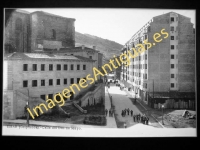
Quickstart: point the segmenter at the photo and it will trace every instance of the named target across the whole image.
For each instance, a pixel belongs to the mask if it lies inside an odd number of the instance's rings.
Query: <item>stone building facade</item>
[[[154,17],[146,24],[136,33],[132,37],[124,46],[121,53],[127,53],[127,51],[134,47],[138,44],[143,44],[145,51],[136,58],[131,58],[131,63],[128,67],[122,66],[121,80],[125,83],[126,86],[132,88],[133,93],[137,93],[139,97],[147,103],[151,101],[152,97],[156,103],[155,99],[161,100],[162,98],[167,99],[171,98],[178,99],[182,98],[186,99],[195,100],[195,35],[193,25],[188,17],[172,12],[158,16]],[[161,35],[158,39],[161,41],[157,42],[153,38],[155,33],[159,33]],[[148,49],[148,44],[144,44],[145,39],[147,42],[152,44],[152,48]],[[160,30],[165,29],[162,31]]]
[[[86,78],[87,74],[91,74],[93,78],[92,66],[95,61],[91,59],[79,56],[66,55],[62,56],[53,54],[23,53],[15,53],[7,55],[4,59],[4,92],[4,98],[5,96],[4,102],[8,102],[9,105],[6,104],[5,110],[6,112],[8,107],[17,106],[12,108],[15,109],[22,108],[26,105],[27,99],[26,97],[30,97],[32,106],[39,104],[46,101],[46,96],[52,99],[55,94],[62,92],[64,88],[69,88],[70,85],[74,84],[78,85],[80,78]],[[70,103],[78,95],[88,91],[87,90],[92,84],[87,80],[88,88],[80,88],[80,92],[76,87],[73,88],[75,93],[71,92],[70,93],[72,96],[69,98],[64,98],[66,102],[65,104]],[[23,109],[19,109],[18,112],[13,113],[16,117],[19,113],[19,110],[22,113]],[[22,98],[17,100],[17,95]],[[7,95],[8,92],[13,93],[11,94]]]
[[[20,52],[34,52],[38,50],[51,50],[63,48],[68,47],[75,47],[75,27],[74,25],[75,19],[69,18],[67,18],[44,12],[40,11],[32,12],[34,13],[29,13],[25,11],[19,10],[15,10],[9,16],[6,22],[5,27],[5,39],[4,43],[5,47],[5,53]]]

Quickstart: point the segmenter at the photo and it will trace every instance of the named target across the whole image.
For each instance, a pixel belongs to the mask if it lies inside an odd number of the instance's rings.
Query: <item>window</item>
[[[171,74],[171,78],[174,78],[174,74]]]
[[[52,29],[52,39],[56,39],[56,33],[55,29]]]
[[[174,55],[171,55],[171,59],[174,59]]]
[[[23,87],[28,87],[28,80],[24,80],[23,83]]]
[[[64,85],[68,84],[67,83],[67,79],[65,77],[64,81]]]
[[[71,70],[73,70],[74,65],[72,63],[71,66]]]
[[[71,84],[74,84],[74,78],[71,78]]]
[[[174,40],[174,36],[171,36],[171,40]]]
[[[172,25],[171,27],[171,31],[174,31],[174,27]]]
[[[33,64],[33,71],[37,71],[37,64]]]
[[[45,71],[45,64],[41,64],[41,71]]]
[[[173,88],[174,87],[174,83],[171,83],[171,87]]]
[[[37,80],[32,80],[32,87],[37,87]]]
[[[60,79],[57,79],[57,85],[60,85]]]
[[[45,100],[45,95],[40,95],[40,98],[43,100]]]
[[[53,64],[49,64],[49,71],[53,71]]]
[[[148,32],[151,32],[151,27],[149,25],[148,29]]]
[[[74,96],[73,92],[70,92],[70,96],[71,94],[70,99],[71,100],[75,99],[74,98]]]
[[[89,56],[90,59],[92,59],[92,56]]]
[[[145,79],[147,79],[147,74],[145,74]]]
[[[145,54],[145,60],[147,60],[147,54]]]
[[[83,65],[83,70],[86,70],[86,65]]]
[[[171,22],[174,22],[174,17],[171,17]]]
[[[64,64],[64,70],[68,70],[68,65],[66,64]]]
[[[77,78],[77,83],[79,83],[80,79],[81,78]]]
[[[53,94],[49,94],[48,97],[49,99],[53,99]]]
[[[145,69],[147,69],[147,64],[145,64]]]
[[[145,50],[147,50],[147,45],[145,45]]]
[[[61,64],[57,64],[57,70],[61,70]]]
[[[174,64],[171,64],[171,68],[174,68]]]
[[[23,71],[28,71],[28,64],[23,64]]]
[[[41,86],[45,86],[45,80],[41,80]]]
[[[145,33],[145,41],[147,39],[147,35]]]
[[[49,86],[52,86],[53,84],[53,79],[49,79]]]
[[[174,49],[174,45],[171,45],[171,49]]]
[[[80,70],[80,65],[78,63],[77,67],[77,70]]]

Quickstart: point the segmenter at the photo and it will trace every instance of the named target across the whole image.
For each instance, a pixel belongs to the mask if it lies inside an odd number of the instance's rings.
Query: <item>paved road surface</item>
[[[112,83],[110,89],[109,87],[109,92],[112,96],[113,102],[113,104],[115,107],[116,123],[117,121],[118,128],[122,128],[125,122],[126,122],[128,128],[129,127],[139,123],[133,121],[133,117],[131,117],[130,113],[124,117],[121,116],[121,114],[122,110],[127,109],[133,110],[133,114],[143,114],[144,109],[138,104],[134,105],[130,99],[129,98],[125,91],[119,90],[121,89],[113,84]],[[149,125],[152,126],[160,128],[162,128],[162,126],[161,126],[157,123],[155,119],[150,116],[148,116],[150,120],[149,121]]]

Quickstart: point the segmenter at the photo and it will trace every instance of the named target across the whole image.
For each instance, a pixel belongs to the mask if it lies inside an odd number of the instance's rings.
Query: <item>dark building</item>
[[[24,11],[19,10],[15,10],[8,16],[6,21],[5,28],[5,53],[20,52],[35,52],[39,50],[45,50],[43,51],[52,50],[57,50],[61,48],[75,47],[75,30],[74,23],[75,19],[62,17],[53,14],[45,13],[47,12],[38,11],[31,13]]]

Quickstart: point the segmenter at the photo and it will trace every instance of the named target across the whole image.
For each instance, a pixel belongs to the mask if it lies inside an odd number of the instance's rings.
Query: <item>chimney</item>
[[[93,49],[96,50],[96,46],[93,46]]]
[[[82,49],[86,48],[84,47],[86,46],[82,45]]]

